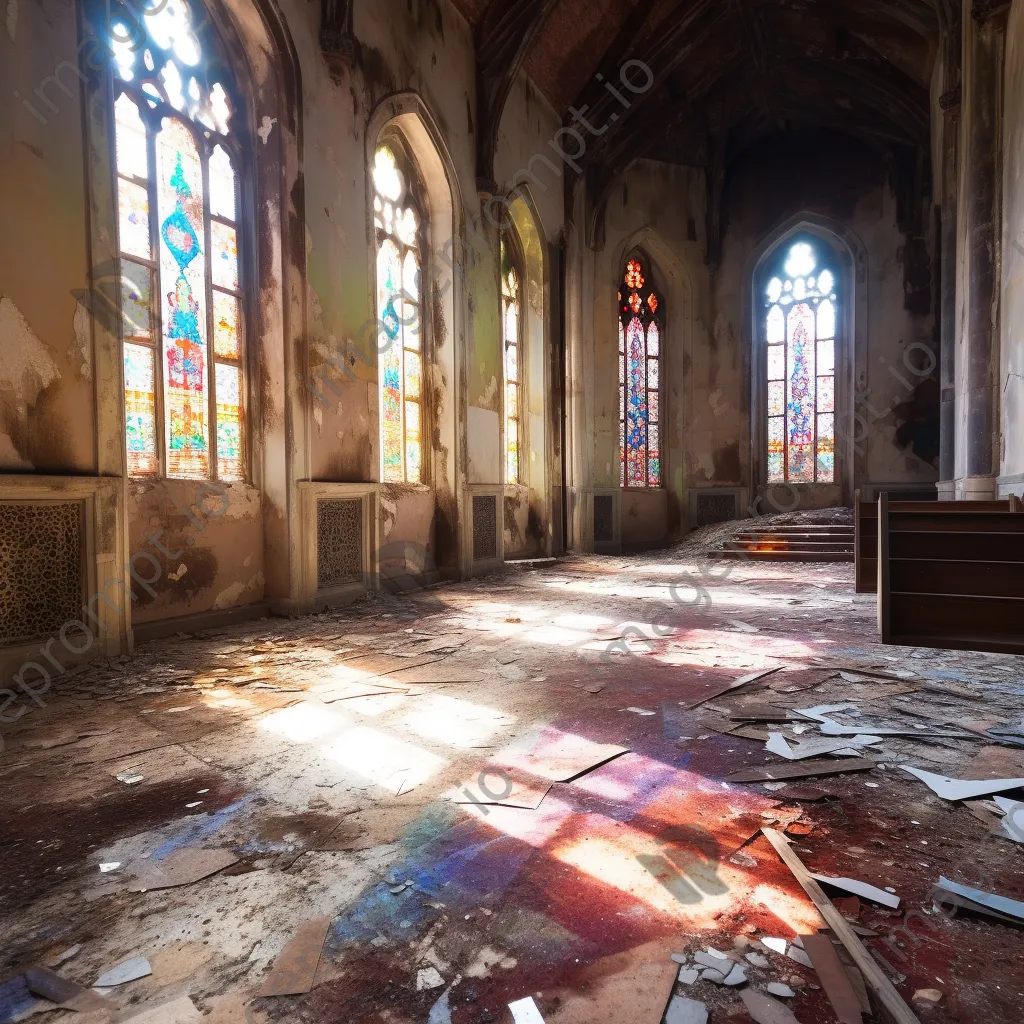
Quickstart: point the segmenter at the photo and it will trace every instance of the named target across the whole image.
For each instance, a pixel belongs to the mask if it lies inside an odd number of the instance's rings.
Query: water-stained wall
[[[378,500],[380,540],[390,551],[409,549],[409,572],[460,572],[463,488],[470,483],[499,486],[503,483],[497,229],[482,213],[476,183],[476,68],[472,29],[447,0],[354,5],[352,59],[327,61],[320,47],[321,5],[297,0],[230,0],[215,18],[247,81],[255,215],[249,256],[257,268],[250,298],[248,432],[251,468],[246,482],[206,487],[199,481],[132,480],[125,489],[122,513],[127,542],[151,582],[135,585],[134,618],[138,624],[248,606],[293,609],[300,548],[309,541],[298,516],[297,480],[355,483],[379,480],[376,294],[369,163],[382,125],[405,134],[429,194],[424,327],[434,362],[427,367],[429,472],[423,484],[383,486]],[[5,169],[0,205],[0,473],[123,473],[117,308],[113,289],[92,287],[116,249],[108,96],[110,64],[87,65],[104,33],[94,11],[53,0],[11,0],[0,35],[0,83],[13,101],[5,101],[0,137]],[[533,433],[544,468],[525,489],[508,553],[548,551],[553,542],[550,488],[561,473],[546,462],[557,457],[549,374],[535,390],[527,415],[539,421]],[[560,119],[532,85],[520,75],[500,127],[497,172],[506,195],[534,152],[546,152]],[[526,188],[536,219],[538,255],[547,263],[530,307],[543,343],[556,332],[551,267],[562,225],[562,182],[554,179],[548,188]],[[283,193],[272,195],[275,174]]]
[[[0,149],[3,170],[0,191],[0,411],[0,472],[87,473],[96,471],[94,381],[89,316],[77,299],[89,286],[81,96],[82,81],[75,62],[78,31],[74,6],[55,0],[12,0],[0,29]]]
[[[587,346],[593,337],[592,373],[593,472],[585,486],[615,488],[619,478],[616,297],[623,261],[634,246],[649,259],[652,278],[663,295],[662,399],[664,489],[622,491],[620,518],[624,545],[650,545],[688,530],[692,489],[734,488],[754,499],[764,485],[756,419],[765,414],[756,387],[757,314],[765,311],[753,289],[759,259],[786,230],[806,221],[849,267],[850,290],[840,346],[847,350],[841,395],[847,417],[840,429],[837,484],[801,488],[800,504],[809,507],[849,502],[854,487],[929,488],[937,478],[939,401],[934,330],[933,240],[924,198],[917,222],[900,224],[897,199],[885,167],[871,151],[843,137],[820,133],[788,136],[755,147],[732,164],[723,189],[720,263],[708,261],[707,194],[704,171],[655,161],[639,160],[612,189],[595,231],[596,253],[583,255],[585,282],[582,317],[572,343]],[[812,153],[814,159],[796,160],[798,153]]]

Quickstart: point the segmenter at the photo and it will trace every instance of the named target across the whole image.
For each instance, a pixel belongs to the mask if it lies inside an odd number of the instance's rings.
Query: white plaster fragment
[[[496,400],[498,388],[497,377],[493,374],[487,387],[480,397],[480,403],[485,406],[489,405]]]
[[[67,357],[70,363],[75,366],[80,376],[86,380],[92,381],[92,365],[91,358],[92,352],[89,313],[85,306],[80,302],[76,304],[73,322],[74,340],[67,350]]]
[[[213,603],[213,609],[217,610],[233,606],[245,591],[264,586],[264,576],[263,572],[258,572],[246,582],[236,582],[218,594]]]
[[[16,34],[19,11],[19,0],[7,0],[6,23],[7,32],[12,42],[16,42]]]
[[[256,130],[263,144],[267,145],[269,137],[273,129],[273,126],[277,123],[278,119],[263,115],[260,127]]]

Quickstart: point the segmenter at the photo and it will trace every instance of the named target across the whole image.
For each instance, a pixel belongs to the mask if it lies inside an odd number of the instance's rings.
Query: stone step
[[[800,544],[805,543],[839,543],[852,545],[856,542],[854,536],[815,534],[796,534],[790,535],[770,533],[749,533],[743,532],[726,539],[756,542]]]
[[[789,562],[854,562],[854,556],[852,551],[815,551],[796,549],[774,550],[758,550],[726,549],[717,553],[720,558],[731,560]]]
[[[853,536],[855,528],[851,525],[817,525],[811,524],[802,526],[793,525],[773,526],[768,525],[760,526],[754,525],[746,528],[745,532],[763,532],[785,534],[797,534],[838,533]]]

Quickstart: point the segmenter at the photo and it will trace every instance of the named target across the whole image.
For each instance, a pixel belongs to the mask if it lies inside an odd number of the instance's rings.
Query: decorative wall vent
[[[595,494],[593,500],[593,527],[595,544],[609,544],[614,543],[615,536],[614,525],[614,497],[609,494]]]
[[[363,574],[362,501],[358,499],[332,499],[318,498],[317,503],[317,589],[321,590],[361,581]]]
[[[698,494],[696,498],[696,527],[735,520],[738,518],[738,495],[734,492],[716,493],[712,492]]]
[[[472,498],[473,546],[473,561],[484,561],[498,558],[497,535],[497,496],[493,494],[488,495],[474,494]]]
[[[56,634],[66,622],[80,620],[85,596],[84,568],[83,503],[79,501],[53,502],[46,501],[12,502],[0,502],[0,646],[10,646]]]

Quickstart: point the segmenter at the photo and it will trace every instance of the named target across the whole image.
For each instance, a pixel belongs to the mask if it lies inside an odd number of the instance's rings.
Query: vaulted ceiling
[[[627,164],[641,156],[722,169],[752,144],[772,134],[794,128],[823,127],[853,135],[896,162],[926,164],[930,121],[929,92],[933,69],[944,40],[958,32],[959,0],[454,0],[473,25],[477,41],[479,101],[478,173],[484,184],[493,177],[493,155],[501,111],[515,75],[523,69],[562,116],[585,107],[589,123],[610,128],[588,142],[584,169],[592,193],[597,199]],[[628,60],[643,61],[652,71],[655,83],[645,93],[635,96],[620,86],[619,71]],[[613,82],[631,102],[628,109],[605,88]],[[644,74],[634,65],[634,81],[643,85]]]

